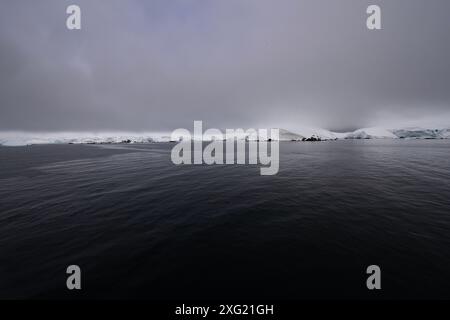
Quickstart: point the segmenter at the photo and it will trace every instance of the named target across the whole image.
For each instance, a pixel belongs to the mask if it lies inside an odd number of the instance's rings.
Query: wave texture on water
[[[281,143],[280,170],[277,176],[260,176],[258,166],[221,165],[175,166],[170,160],[170,144],[107,146],[35,146],[19,148],[0,147],[0,248],[0,298],[71,298],[70,293],[65,289],[66,267],[75,263],[82,268],[84,288],[80,297],[99,298],[230,298],[362,298],[375,296],[365,288],[366,266],[376,264],[382,268],[383,298],[450,298],[450,171],[450,142],[444,141],[334,141],[318,143]]]

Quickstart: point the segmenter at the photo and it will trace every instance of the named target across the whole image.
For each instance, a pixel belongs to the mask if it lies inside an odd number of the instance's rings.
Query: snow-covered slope
[[[276,128],[279,130],[279,134],[278,141],[300,141],[304,138],[303,136],[293,132],[283,129]],[[258,136],[259,132],[257,129],[255,135],[243,134],[245,135],[234,135],[235,139],[239,140],[256,141],[261,140],[263,141],[268,139],[274,139],[275,141],[275,138],[270,137],[271,131],[271,129],[266,129],[266,130],[268,137],[266,136]]]
[[[444,139],[450,139],[450,129],[441,129],[439,133],[439,136]]]
[[[284,129],[279,129],[279,141],[300,141],[305,137],[301,135]]]
[[[158,133],[128,133],[124,132],[118,133],[79,133],[75,132],[59,133],[39,133],[17,132],[0,132],[0,145],[9,146],[18,146],[40,144],[86,144],[101,143],[105,144],[112,143],[139,143],[162,142],[170,142],[170,134]]]
[[[311,137],[315,138],[319,138],[322,140],[351,139],[390,139],[405,138],[428,139],[450,139],[450,129],[434,129],[414,128],[390,129],[379,127],[366,128],[358,129],[352,132],[339,133],[317,128],[299,128],[291,131],[307,138]]]
[[[320,138],[320,140],[334,140],[338,137],[333,133],[329,131],[324,129],[314,128],[308,128],[304,127],[299,129],[289,130],[278,128],[279,132],[279,141],[301,141],[310,138]],[[248,137],[247,140],[253,140],[258,139],[257,137]],[[270,132],[270,130],[267,131]]]
[[[378,127],[372,127],[370,128],[364,128],[356,130],[356,131],[345,134],[344,133],[344,138],[347,139],[394,139],[398,137],[391,131],[390,130]]]
[[[305,127],[301,127],[294,130],[293,131],[305,137],[306,138],[319,138],[322,140],[332,140],[339,139],[342,135],[339,133],[332,132],[328,130],[320,128]]]
[[[18,146],[38,144],[89,144],[94,143],[98,144],[121,143],[141,143],[164,142],[171,142],[170,133],[135,133],[131,132],[109,133],[79,133],[75,132],[57,133],[40,133],[18,132],[0,132],[0,145],[9,146]],[[388,129],[377,127],[359,129],[352,132],[342,133],[332,132],[324,129],[316,128],[307,128],[305,127],[292,130],[279,129],[279,141],[300,141],[312,138],[319,140],[354,139],[395,139],[399,138],[410,139],[450,139],[450,129],[442,128],[436,129],[414,128],[392,129]],[[247,138],[243,136],[235,138],[242,139]]]

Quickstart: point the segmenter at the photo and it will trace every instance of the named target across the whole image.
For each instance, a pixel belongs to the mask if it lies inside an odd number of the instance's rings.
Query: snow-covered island
[[[170,137],[170,133],[164,132],[141,132],[143,133],[130,132],[108,133],[109,132],[93,133],[67,132],[55,133],[44,133],[16,132],[10,131],[8,132],[0,132],[0,145],[7,146],[21,146],[41,144],[132,144],[173,142]],[[340,133],[318,128],[311,128],[304,127],[291,130],[279,129],[279,141],[323,141],[349,139],[450,139],[450,128],[426,128],[414,127],[395,129],[389,129],[377,127],[359,129],[351,132]],[[247,137],[239,137],[242,139],[250,139]]]

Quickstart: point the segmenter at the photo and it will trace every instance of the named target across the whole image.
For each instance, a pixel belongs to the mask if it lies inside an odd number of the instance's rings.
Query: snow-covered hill
[[[117,133],[80,133],[76,132],[58,133],[39,133],[17,132],[0,132],[0,145],[9,146],[17,146],[41,144],[104,144],[127,143],[140,143],[163,142],[170,142],[170,134],[156,133],[129,133],[125,132]]]
[[[290,131],[283,129],[279,129],[279,141],[300,141],[306,137],[302,135],[297,133],[294,133]]]
[[[356,130],[356,131],[345,134],[344,133],[344,138],[347,139],[384,139],[388,138],[389,139],[394,139],[398,137],[391,131],[390,130],[378,127],[372,127],[370,128],[365,128]]]
[[[322,140],[335,140],[343,137],[341,133],[332,132],[328,130],[320,128],[304,127],[303,127],[293,130],[297,133],[308,139],[309,138],[319,138]]]
[[[379,127],[366,128],[358,129],[352,132],[340,133],[317,128],[300,128],[292,131],[307,138],[319,138],[323,140],[350,139],[396,139],[400,138],[413,139],[450,139],[450,129],[422,128],[412,128],[390,129]]]
[[[7,146],[18,146],[38,144],[102,144],[125,143],[141,143],[170,142],[170,133],[135,133],[131,132],[109,133],[79,133],[75,132],[57,133],[40,133],[18,132],[0,132],[0,145]],[[450,129],[444,128],[412,128],[388,129],[377,127],[359,129],[352,132],[340,133],[318,128],[313,128],[305,127],[292,130],[279,129],[279,141],[329,140],[352,139],[450,139]],[[242,140],[246,137],[240,137]]]

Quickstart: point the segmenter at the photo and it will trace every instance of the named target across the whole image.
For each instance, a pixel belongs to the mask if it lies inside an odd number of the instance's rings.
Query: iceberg
[[[448,138],[448,130],[446,129],[435,129],[413,128],[404,128],[406,129],[401,129],[393,130],[394,134],[399,138],[406,138],[427,139],[433,139]]]

